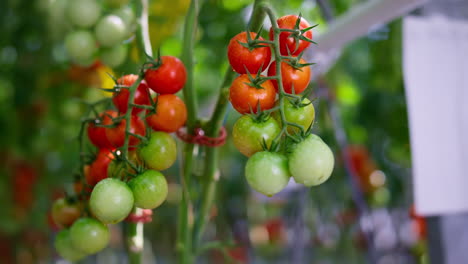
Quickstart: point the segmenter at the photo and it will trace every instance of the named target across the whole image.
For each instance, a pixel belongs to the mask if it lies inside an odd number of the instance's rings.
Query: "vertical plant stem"
[[[200,209],[195,221],[193,238],[194,252],[196,253],[204,232],[205,227],[209,217],[209,212],[212,206],[215,195],[217,181],[219,177],[218,170],[218,160],[219,152],[217,147],[209,147],[206,151],[206,155],[204,169],[203,182],[202,199]],[[219,92],[217,103],[213,114],[205,130],[208,136],[213,137],[218,137],[225,116],[227,111],[230,85],[236,74],[229,66]],[[265,0],[255,0],[254,7],[249,24],[249,30],[255,32],[259,30],[263,23],[265,14],[261,8],[262,4],[268,2]]]
[[[187,133],[193,134],[196,124],[198,123],[197,116],[198,109],[197,104],[196,92],[194,84],[194,60],[193,55],[198,22],[199,0],[192,0],[187,14],[184,26],[184,34],[183,45],[182,60],[187,70],[187,81],[183,91],[185,102],[187,107],[188,117],[186,125],[187,129]],[[191,237],[191,227],[189,221],[189,210],[191,210],[189,186],[192,173],[194,144],[187,143],[184,147],[184,159],[182,176],[180,181],[183,189],[182,200],[179,207],[178,222],[178,230],[176,246],[178,253],[178,263],[184,264],[193,262],[192,254]]]
[[[142,264],[142,254],[144,246],[144,223],[134,223],[126,222],[125,225],[126,249],[128,253],[130,264]],[[139,1],[135,1],[138,7],[139,21],[138,34],[139,46],[147,55],[152,56],[152,48],[149,36],[148,11],[148,0],[143,0]],[[126,160],[128,160],[129,134],[131,119],[131,115],[133,107],[132,105],[138,85],[140,84],[144,77],[144,71],[139,71],[138,78],[135,82],[129,89],[129,99],[127,103],[127,112],[125,116],[126,124],[125,129],[126,133],[122,154]],[[142,210],[135,207],[132,213],[141,216]]]

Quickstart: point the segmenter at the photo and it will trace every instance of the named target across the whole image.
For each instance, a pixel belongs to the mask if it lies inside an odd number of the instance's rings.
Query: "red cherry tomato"
[[[120,113],[127,113],[127,105],[129,98],[130,93],[128,88],[120,88],[119,91],[115,92],[112,99],[114,104]],[[135,93],[134,99],[133,103],[140,105],[150,105],[150,98],[149,93],[148,86],[144,80],[139,84],[139,85]],[[138,78],[138,76],[133,74],[129,74],[131,75],[126,75],[120,78],[117,82],[119,85],[123,85],[129,87],[133,85]],[[144,109],[135,107],[131,110],[133,115],[137,114]]]
[[[159,68],[155,69],[148,69],[145,74],[145,79],[148,85],[151,89],[157,93],[162,94],[174,94],[181,90],[185,84],[187,76],[186,69],[181,60],[175,57],[171,56],[162,56],[161,59],[162,63]]]
[[[111,118],[113,118],[117,117],[117,112],[112,110],[108,110],[101,114],[100,113],[100,118],[103,120],[99,120],[99,119],[94,122],[89,123],[87,129],[88,137],[92,144],[101,149],[107,149],[112,148],[112,145],[107,138],[106,133],[107,128],[103,127],[96,126],[95,124],[98,122],[102,122],[104,124],[107,119],[107,123],[111,124]]]
[[[126,119],[122,119],[116,126],[112,128],[108,128],[106,131],[106,135],[109,141],[113,147],[118,148],[124,146],[125,137]],[[145,135],[145,125],[141,119],[137,116],[131,115],[131,119],[129,132],[135,134],[143,136]],[[129,149],[132,149],[139,144],[140,140],[134,136],[129,136]],[[107,120],[106,123],[110,123]]]
[[[175,132],[182,127],[185,123],[187,119],[187,110],[185,104],[181,99],[174,95],[169,94],[167,95],[160,95],[155,99],[156,105],[156,113],[147,116],[146,120],[148,125],[155,131],[163,131],[169,133]]]
[[[301,67],[297,69],[287,63],[283,61],[281,64],[281,72],[283,87],[285,92],[291,94],[294,86],[294,93],[299,94],[304,91],[307,87],[310,81],[311,77],[311,71],[309,66]],[[276,62],[272,62],[268,70],[268,76],[276,76]],[[278,90],[277,80],[271,80],[276,90]],[[298,64],[306,64],[305,60],[300,59]]]
[[[109,164],[113,159],[114,158],[112,153],[106,150],[101,149],[98,153],[94,162],[90,164],[89,171],[89,173],[85,174],[87,184],[93,186],[95,185],[102,180],[108,177],[108,176],[107,172]]]
[[[246,67],[249,73],[256,74],[260,69],[265,70],[269,64],[271,59],[271,52],[270,47],[260,47],[249,50],[249,48],[242,46],[241,43],[247,43],[247,32],[241,32],[232,38],[228,46],[228,58],[231,66],[235,72],[242,74],[247,74]],[[255,39],[257,34],[253,32],[250,32],[251,39]],[[264,40],[261,36],[258,40]]]
[[[239,113],[244,114],[250,113],[251,109],[256,114],[258,106],[259,103],[261,110],[271,109],[275,105],[276,92],[272,82],[268,80],[259,85],[262,87],[260,89],[249,85],[250,81],[247,74],[243,74],[236,78],[233,82],[230,88],[230,100],[233,106]]]
[[[310,42],[303,40],[299,40],[298,46],[295,39],[291,36],[292,32],[281,32],[279,37],[280,45],[280,53],[283,55],[288,56],[288,49],[291,55],[296,56],[299,54],[310,45]],[[277,24],[279,28],[290,29],[295,29],[296,22],[299,17],[295,15],[288,15],[282,17],[277,20]],[[310,27],[309,23],[303,18],[301,18],[299,26],[300,30]],[[313,31],[309,30],[302,34],[302,35],[308,39],[312,40],[312,32]],[[273,40],[274,38],[273,28],[271,28],[269,34],[270,40]]]

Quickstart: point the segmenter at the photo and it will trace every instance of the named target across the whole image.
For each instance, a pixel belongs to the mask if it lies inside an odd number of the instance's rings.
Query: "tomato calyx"
[[[257,48],[268,47],[269,47],[270,41],[260,40],[261,34],[260,36],[260,32],[263,30],[263,26],[255,33],[255,37],[253,40],[250,34],[252,33],[247,29],[246,33],[247,41],[248,42],[243,42],[239,40],[236,41],[242,46],[248,49],[249,49],[250,52]]]
[[[295,69],[302,71],[302,68],[306,67],[317,64],[315,63],[301,63],[301,60],[304,53],[304,51],[302,51],[297,57],[292,55],[284,57],[285,58],[283,61]],[[289,50],[288,51],[289,53]]]
[[[276,79],[278,78],[275,76],[262,76],[261,73],[261,67],[258,72],[254,78],[246,68],[248,74],[246,74],[249,80],[249,82],[245,82],[245,84],[251,87],[258,89],[263,89],[265,88],[260,85],[269,80]]]
[[[293,38],[295,42],[295,48],[294,52],[298,49],[300,44],[300,40],[315,44],[318,44],[311,39],[306,37],[305,33],[314,28],[318,26],[318,24],[302,29],[300,27],[301,20],[302,18],[302,14],[300,13],[295,23],[295,25],[293,29],[281,28],[279,28],[280,32],[287,32],[292,33],[287,37],[289,38]],[[290,52],[289,49],[288,47],[288,52]]]

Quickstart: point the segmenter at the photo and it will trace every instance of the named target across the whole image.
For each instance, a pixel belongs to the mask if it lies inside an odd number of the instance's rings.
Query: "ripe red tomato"
[[[295,40],[291,34],[296,34],[291,32],[281,32],[279,37],[280,45],[280,54],[287,56],[289,51],[291,55],[295,56],[299,54],[310,45],[310,42],[303,40],[299,40],[299,44],[298,46]],[[277,20],[277,24],[279,28],[290,29],[295,29],[296,22],[299,17],[295,15],[287,15],[282,17]],[[299,30],[305,29],[311,26],[304,18],[301,18],[299,26]],[[302,35],[308,39],[312,40],[312,32],[313,31],[309,30],[302,34]],[[273,40],[274,38],[273,28],[271,28],[269,34],[270,40]]]
[[[124,119],[118,123],[116,127],[110,128],[106,130],[106,135],[109,141],[113,147],[118,148],[124,146],[125,136],[126,120]],[[132,115],[130,125],[130,133],[137,134],[143,136],[145,135],[145,125],[141,119],[138,116]],[[139,144],[140,140],[137,137],[131,136],[129,138],[129,148],[130,150]]]
[[[156,113],[147,116],[146,120],[148,125],[155,131],[163,131],[169,133],[175,132],[182,127],[185,123],[187,119],[187,110],[185,104],[181,99],[176,96],[171,94],[165,95],[160,95],[155,99],[156,105]]]
[[[117,117],[117,112],[112,110],[108,110],[100,114],[100,118],[103,120],[96,119],[95,122],[90,122],[87,129],[88,137],[92,144],[101,149],[108,149],[112,148],[112,145],[107,138],[106,133],[107,128],[103,127],[99,127],[95,125],[100,122],[104,123],[103,124],[107,123],[111,124],[111,118],[113,118]]]
[[[187,76],[186,69],[181,60],[175,57],[171,56],[162,56],[161,59],[162,63],[159,68],[155,69],[148,69],[145,74],[145,79],[148,85],[151,89],[157,93],[162,94],[174,94],[181,90],[185,84]]]
[[[270,62],[271,58],[271,52],[270,47],[260,47],[250,50],[239,43],[247,43],[247,32],[241,32],[232,38],[228,46],[228,57],[230,64],[234,70],[238,73],[243,74],[247,73],[246,68],[250,73],[254,74],[258,72],[261,67],[262,71],[266,69]],[[251,39],[255,39],[257,34],[253,32],[250,32]],[[258,40],[264,40],[261,36]]]
[[[113,154],[111,152],[102,149],[98,153],[94,162],[90,165],[89,169],[89,173],[85,174],[87,184],[93,186],[95,185],[102,180],[108,177],[107,171],[108,169],[109,164],[114,158]]]
[[[281,72],[283,87],[285,92],[291,94],[294,86],[294,93],[299,94],[304,91],[307,87],[310,81],[311,77],[311,71],[309,66],[301,67],[297,69],[287,63],[283,61],[281,64]],[[272,62],[268,70],[268,76],[276,76],[276,62]],[[276,80],[271,80],[276,90],[278,90],[278,85]],[[307,62],[303,59],[299,59],[299,64],[304,64]]]
[[[233,106],[238,112],[242,114],[246,114],[251,112],[251,109],[255,113],[257,112],[258,104],[260,104],[261,110],[271,109],[275,104],[276,92],[272,82],[268,80],[261,84],[260,83],[261,89],[247,85],[250,81],[247,74],[244,74],[237,77],[233,82],[230,88],[230,100]]]
[[[114,104],[120,113],[127,113],[127,105],[129,98],[130,93],[128,88],[121,88],[119,91],[115,92],[112,99]],[[148,89],[146,82],[142,81],[139,85],[135,93],[134,99],[133,103],[140,105],[150,105],[150,97]],[[127,86],[129,87],[133,85],[138,78],[138,76],[133,74],[129,74],[122,77],[118,79],[117,83],[121,85]],[[131,110],[133,115],[137,114],[144,109],[135,107]]]

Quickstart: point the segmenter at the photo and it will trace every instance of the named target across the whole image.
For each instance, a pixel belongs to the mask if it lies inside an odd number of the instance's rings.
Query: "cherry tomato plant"
[[[272,196],[283,190],[292,179],[308,187],[322,184],[331,176],[334,165],[334,156],[327,144],[312,132],[316,109],[308,98],[311,73],[310,64],[302,58],[304,50],[312,43],[312,27],[302,16],[290,15],[278,19],[268,1],[256,0],[248,27],[229,41],[227,55],[230,66],[226,72],[212,116],[207,121],[199,118],[194,82],[194,52],[199,12],[199,0],[193,0],[186,16],[182,56],[178,58],[159,54],[153,55],[148,26],[148,0],[136,1],[139,22],[137,30],[138,49],[146,55],[137,73],[114,77],[114,88],[104,90],[113,93],[112,97],[91,103],[85,103],[88,111],[83,118],[79,135],[79,150],[80,167],[75,187],[75,193],[55,202],[54,219],[59,227],[65,228],[56,238],[56,249],[61,256],[74,261],[99,252],[109,244],[109,225],[125,221],[128,254],[130,263],[141,263],[142,237],[143,220],[135,220],[164,203],[168,194],[168,183],[162,171],[172,166],[177,158],[177,143],[170,134],[175,132],[185,142],[179,163],[181,170],[182,199],[179,208],[176,248],[179,263],[195,263],[198,257],[209,245],[202,239],[213,202],[218,178],[218,146],[224,143],[223,120],[230,102],[235,110],[242,115],[233,129],[233,140],[238,150],[249,158],[245,166],[245,180],[254,190],[267,196]],[[92,0],[79,2],[79,11],[69,10],[71,23],[80,29],[69,34],[64,42],[70,57],[78,63],[87,63],[93,60],[99,44],[100,54],[105,58],[104,49],[113,49],[132,33],[125,17],[112,14],[103,16],[99,5]],[[203,170],[201,179],[193,179],[194,160],[203,156]],[[269,39],[261,38],[264,17],[270,20]],[[201,187],[201,195],[194,201],[194,184]],[[86,151],[84,145],[88,140],[96,149]],[[121,6],[120,1],[112,1],[107,4],[112,7]],[[201,151],[194,151],[197,144],[205,147]],[[194,221],[191,225],[189,213],[194,215]],[[174,94],[180,91],[184,99]],[[94,26],[94,34],[88,29]],[[268,75],[261,74],[268,69]]]

